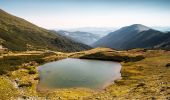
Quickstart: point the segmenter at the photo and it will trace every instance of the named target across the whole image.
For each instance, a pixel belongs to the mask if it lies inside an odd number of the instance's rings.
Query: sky
[[[133,24],[142,24],[148,26],[170,26],[170,0],[0,0],[0,9],[5,10],[5,11],[14,15],[25,19],[41,27],[48,28],[46,29],[63,28],[68,28],[89,27],[121,27]]]

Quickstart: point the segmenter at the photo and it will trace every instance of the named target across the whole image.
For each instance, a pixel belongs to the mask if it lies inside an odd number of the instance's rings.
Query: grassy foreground
[[[0,99],[4,100],[13,99],[53,99],[57,100],[59,99],[63,100],[72,99],[77,99],[81,100],[82,99],[86,100],[89,99],[109,100],[118,99],[122,100],[127,99],[151,99],[149,100],[161,99],[170,100],[170,51],[158,50],[151,50],[137,49],[126,51],[116,51],[111,49],[105,48],[98,48],[87,51],[73,53],[69,53],[53,52],[47,53],[38,51],[30,52],[26,52],[12,53],[1,55],[0,60]],[[38,73],[38,66],[47,62],[61,59],[69,57],[84,59],[93,59],[104,60],[117,61],[122,64],[121,74],[123,79],[115,81],[115,84],[112,84],[103,90],[93,90],[85,88],[58,89],[52,90],[39,90],[37,85],[39,80]]]

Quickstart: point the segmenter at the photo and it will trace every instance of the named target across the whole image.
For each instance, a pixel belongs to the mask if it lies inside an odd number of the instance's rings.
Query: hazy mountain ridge
[[[9,14],[2,10],[0,10],[0,44],[12,51],[23,51],[31,49],[48,49],[62,51],[77,51],[89,49],[90,47],[86,45],[79,43],[73,41],[50,31],[39,27],[25,20],[15,16]]]
[[[111,32],[115,31],[117,28],[115,27],[79,27],[81,28],[77,28],[65,29],[56,29],[58,28],[54,29],[52,29],[57,31],[62,30],[72,32],[78,31],[83,32],[91,33],[99,36],[102,37],[106,35]]]
[[[169,38],[169,34],[167,33],[162,32],[155,30],[143,25],[137,24],[135,24],[133,25],[121,28],[118,30],[114,32],[109,33],[108,35],[102,38],[93,44],[94,47],[107,47],[121,50],[125,49],[142,48],[164,48],[160,46],[162,45],[160,44],[166,44],[168,45],[170,39]],[[170,46],[166,46],[166,49],[170,48],[168,47]],[[166,41],[168,42],[165,42]]]
[[[166,32],[170,31],[170,27],[168,26],[161,26],[163,27],[159,26],[153,26],[152,28],[156,30],[163,31],[161,32]]]
[[[61,30],[56,32],[59,33],[59,34],[67,37],[75,41],[88,45],[90,45],[95,42],[100,38],[100,36],[96,34],[94,34],[87,32],[76,31],[72,32]]]

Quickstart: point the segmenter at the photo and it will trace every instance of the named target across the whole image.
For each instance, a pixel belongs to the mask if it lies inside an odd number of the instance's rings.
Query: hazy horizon
[[[6,11],[7,12],[17,16],[25,19],[41,27],[47,28],[48,29],[52,29],[56,28],[60,29],[67,28],[71,28],[92,27],[110,27],[117,28],[130,25],[133,24],[142,24],[151,27],[155,26],[158,27],[162,26],[160,27],[170,26],[170,15],[169,11],[170,7],[170,0],[23,0],[12,0],[14,1],[6,0],[0,0],[0,5],[1,9]]]

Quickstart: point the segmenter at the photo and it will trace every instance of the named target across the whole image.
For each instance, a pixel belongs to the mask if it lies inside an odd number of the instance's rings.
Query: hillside
[[[98,40],[100,37],[99,35],[87,32],[83,32],[79,31],[72,32],[61,30],[56,32],[59,33],[59,34],[67,37],[78,42],[88,45],[90,45]]]
[[[73,41],[65,37],[59,35],[50,31],[39,27],[25,20],[15,16],[9,14],[2,10],[0,10],[0,44],[12,51],[22,51],[29,50],[46,49],[55,50],[68,52],[73,51],[77,51],[89,49],[90,47],[86,45],[79,43]]]
[[[144,26],[139,24],[135,24],[130,26],[124,27],[114,32],[112,32],[106,36],[99,40],[92,45],[95,47],[107,47],[116,49],[121,50],[131,49],[136,48],[155,48],[170,49],[169,47],[170,35],[169,33],[165,33],[155,30],[152,29],[146,26]]]

